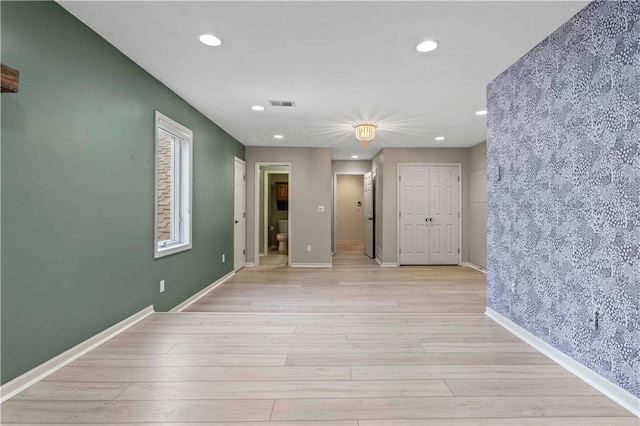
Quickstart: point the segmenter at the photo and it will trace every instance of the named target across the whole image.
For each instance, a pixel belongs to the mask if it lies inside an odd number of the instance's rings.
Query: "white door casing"
[[[460,264],[460,165],[403,164],[398,167],[399,184],[398,241],[400,265],[455,264]]]
[[[292,232],[293,227],[292,225],[293,187],[294,189],[292,163],[288,162],[265,162],[255,161],[254,188],[254,228],[253,241],[254,254],[253,263],[248,264],[251,266],[259,266],[259,240],[260,232],[259,219],[263,208],[260,202],[260,171],[261,167],[272,166],[283,166],[287,168],[287,171],[282,173],[288,173],[289,177],[288,182],[289,186],[288,199],[288,245],[290,249],[293,246],[292,241],[295,236]],[[288,249],[288,266],[291,266],[292,260],[292,250]]]
[[[245,266],[245,255],[246,251],[245,246],[246,219],[245,206],[245,185],[246,181],[245,174],[245,162],[238,158],[234,158],[234,272]]]
[[[373,172],[367,172],[364,176],[364,254],[370,258],[374,258],[374,227],[373,204]]]
[[[260,249],[263,255],[267,255],[270,248],[269,232],[270,220],[270,205],[272,193],[269,185],[270,179],[270,175],[275,174],[285,174],[289,177],[289,170],[264,170],[263,195],[262,214],[264,221],[262,229],[258,232],[261,232],[263,237],[263,243]],[[279,231],[276,224],[273,230],[274,232],[274,238]]]

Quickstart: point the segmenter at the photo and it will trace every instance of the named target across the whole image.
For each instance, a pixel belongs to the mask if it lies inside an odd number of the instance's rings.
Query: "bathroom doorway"
[[[290,210],[290,164],[256,163],[259,193],[257,206],[259,211],[258,218],[258,238],[257,251],[259,255],[256,264],[260,266],[286,266],[290,264],[289,248],[290,236],[289,214]]]

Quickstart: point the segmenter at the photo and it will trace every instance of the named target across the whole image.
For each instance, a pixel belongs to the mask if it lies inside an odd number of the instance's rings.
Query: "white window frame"
[[[191,249],[192,245],[192,168],[193,146],[193,132],[189,129],[159,112],[155,111],[154,129],[155,133],[154,215],[154,259]],[[179,149],[175,150],[172,168],[173,179],[172,210],[172,233],[176,238],[168,242],[158,242],[158,169],[159,129],[174,135],[178,138]]]

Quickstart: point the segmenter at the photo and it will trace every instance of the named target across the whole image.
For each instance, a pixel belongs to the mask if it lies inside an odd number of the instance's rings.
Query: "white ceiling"
[[[473,113],[485,107],[486,84],[586,5],[587,1],[497,2],[472,1],[462,2],[329,2],[325,1],[281,2],[170,2],[126,1],[122,2],[62,1],[61,5],[246,146],[330,147],[334,159],[347,159],[354,154],[363,159],[370,159],[383,147],[469,147],[486,140],[486,119]],[[379,123],[378,134],[365,150],[355,138],[352,123],[365,120]],[[197,35],[211,32],[223,40],[222,46],[213,49],[198,42]],[[426,39],[438,40],[440,48],[433,53],[420,54],[415,49],[416,44]],[[295,100],[296,108],[275,108],[268,105],[268,100]],[[257,104],[265,106],[266,111],[254,112],[249,107]],[[444,142],[433,141],[439,134],[447,137]],[[275,133],[284,134],[284,140],[273,140]]]

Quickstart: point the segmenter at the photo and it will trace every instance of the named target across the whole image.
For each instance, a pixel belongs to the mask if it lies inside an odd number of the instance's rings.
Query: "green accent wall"
[[[157,311],[166,311],[233,270],[233,156],[244,158],[244,146],[230,136],[54,2],[1,2],[1,36],[2,62],[21,71],[19,94],[1,94],[2,257],[1,262],[1,382],[5,383],[153,303]],[[163,113],[194,131],[193,200],[193,250],[157,259],[153,259],[154,205],[154,109]],[[159,294],[159,280],[166,280],[166,292]],[[220,262],[223,252],[228,262]]]

